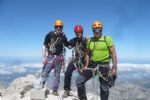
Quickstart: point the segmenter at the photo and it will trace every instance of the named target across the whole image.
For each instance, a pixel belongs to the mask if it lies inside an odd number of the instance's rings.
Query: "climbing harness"
[[[104,64],[96,64],[98,65],[94,68],[85,68],[92,71],[93,77],[92,75],[93,81],[93,86],[94,90],[93,94],[94,100],[98,100],[97,94],[98,95],[97,87],[98,87],[96,83],[96,81],[99,81],[97,80],[96,80],[95,76],[96,78],[97,76],[102,78],[103,80],[107,81],[109,87],[111,88],[114,84],[117,77],[118,76],[112,76],[111,69],[109,69],[108,73],[106,73],[102,74],[100,70],[101,67],[108,67]]]

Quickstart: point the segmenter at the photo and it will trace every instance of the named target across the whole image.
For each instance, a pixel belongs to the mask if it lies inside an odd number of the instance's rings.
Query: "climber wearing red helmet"
[[[74,27],[74,31],[76,35],[77,38],[78,36],[78,39],[81,39],[83,34],[83,29],[81,25],[78,25]]]
[[[87,40],[84,36],[83,38],[83,27],[80,25],[76,25],[74,28],[74,30],[76,37],[72,38],[69,42],[69,43],[73,49],[72,54],[72,59],[68,65],[67,69],[65,73],[64,86],[64,91],[65,89],[63,96],[63,98],[65,98],[69,96],[70,95],[71,87],[70,89],[71,82],[71,78],[72,74],[75,69],[78,69],[79,73],[81,73],[81,71],[84,66],[86,62],[85,63],[86,59],[85,61],[86,44]]]

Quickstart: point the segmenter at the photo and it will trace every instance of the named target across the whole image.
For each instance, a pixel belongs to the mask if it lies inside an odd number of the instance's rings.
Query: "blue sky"
[[[40,57],[41,55],[41,48],[43,44],[44,38],[49,31],[54,30],[54,21],[57,19],[62,19],[64,23],[64,27],[63,31],[65,32],[69,40],[74,36],[73,27],[77,24],[83,25],[84,31],[84,36],[93,36],[91,28],[92,23],[96,20],[101,20],[104,26],[103,34],[111,36],[113,39],[116,47],[117,53],[119,59],[127,59],[150,60],[150,46],[148,46],[150,34],[150,12],[149,14],[150,6],[150,0],[58,0],[0,0],[0,57],[7,56],[14,56],[21,57],[19,56]]]

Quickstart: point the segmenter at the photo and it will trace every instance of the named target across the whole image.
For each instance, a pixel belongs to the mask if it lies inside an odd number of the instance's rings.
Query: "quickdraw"
[[[73,63],[76,69],[78,69],[80,72],[84,66],[84,65],[81,61],[77,61]]]
[[[73,56],[72,56],[74,59],[74,64],[76,68],[77,69],[82,70],[82,69],[84,65],[83,63],[85,59],[85,52],[81,50],[83,49],[80,48],[86,49],[80,44],[82,44],[82,40],[80,43],[77,41],[74,49],[73,50]]]
[[[59,40],[59,36],[54,42],[54,39],[51,39],[51,43],[48,43],[49,49],[49,50],[51,53],[55,53],[56,51],[56,50],[55,46],[58,40]]]
[[[75,49],[75,53],[79,54],[78,55],[78,58],[82,59],[85,55],[85,54],[84,50],[83,52],[81,48],[85,49],[86,48],[81,45],[82,44],[82,40],[79,44],[78,40],[76,43]]]

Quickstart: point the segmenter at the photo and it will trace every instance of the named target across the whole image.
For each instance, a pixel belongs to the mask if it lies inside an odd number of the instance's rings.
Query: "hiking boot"
[[[54,90],[53,93],[53,95],[58,96],[58,94],[57,90]]]
[[[70,96],[70,91],[64,91],[64,95],[63,93],[62,97],[65,98],[67,97]]]

